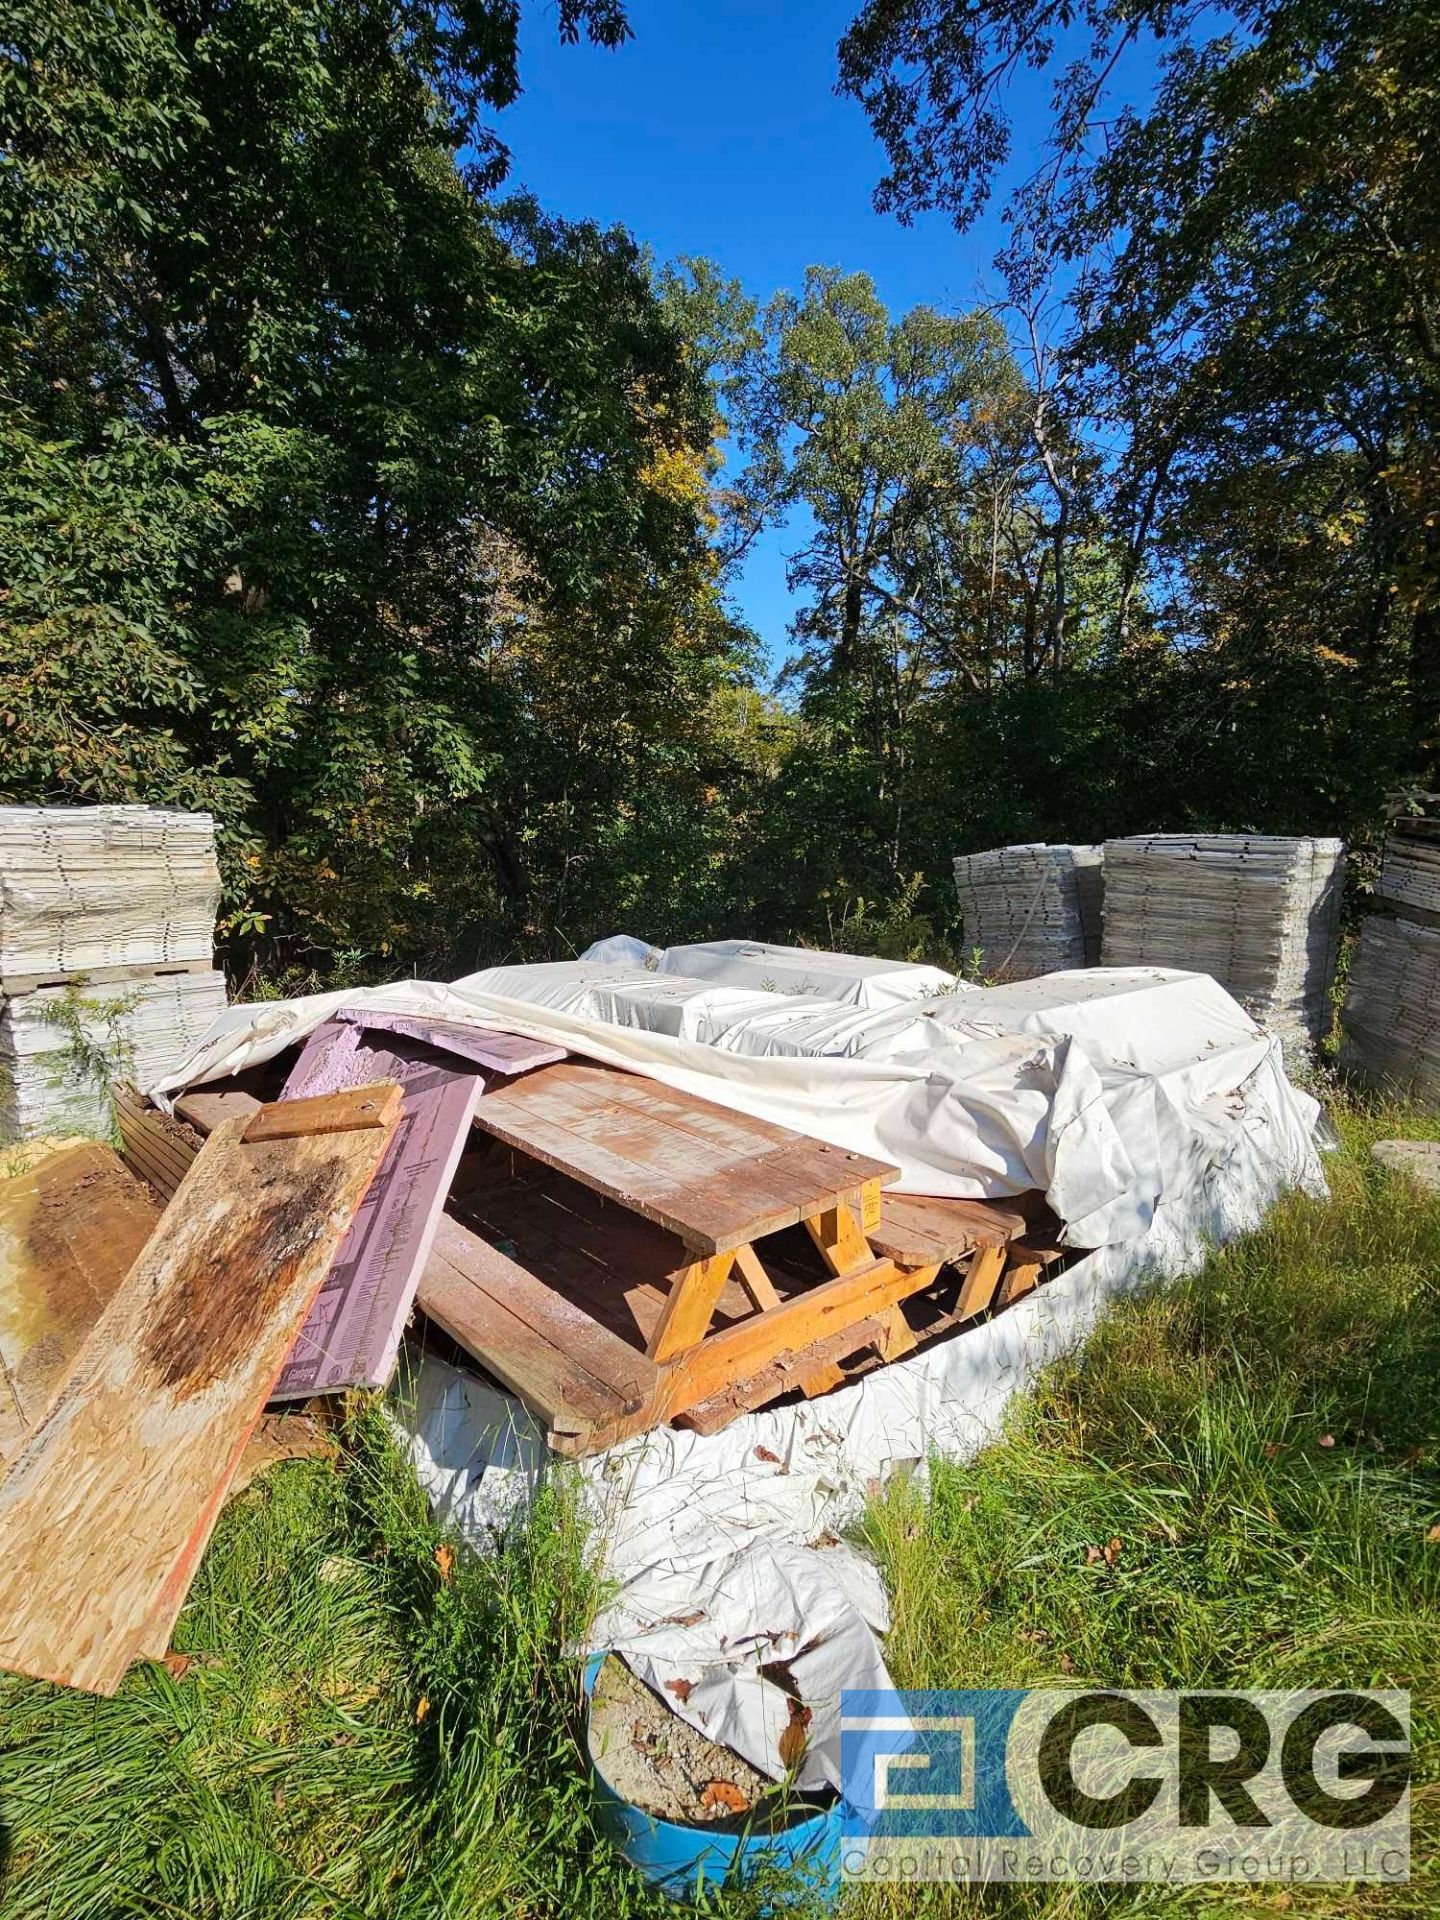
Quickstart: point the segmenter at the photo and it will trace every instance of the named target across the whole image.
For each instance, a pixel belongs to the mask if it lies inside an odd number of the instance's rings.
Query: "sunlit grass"
[[[1405,1111],[1341,1107],[1330,1203],[1289,1200],[1253,1238],[1215,1257],[1196,1279],[1129,1302],[1016,1409],[1005,1438],[971,1463],[934,1463],[927,1492],[897,1483],[870,1507],[863,1532],[895,1596],[888,1655],[898,1684],[1394,1685],[1413,1691],[1425,1778],[1416,1798],[1416,1883],[1407,1889],[1217,1891],[914,1890],[850,1896],[854,1915],[1176,1913],[1421,1915],[1438,1909],[1436,1747],[1440,1710],[1440,1548],[1425,1537],[1440,1517],[1440,1206],[1368,1158],[1373,1137],[1440,1131]],[[186,1670],[139,1667],[113,1702],[0,1678],[0,1915],[9,1920],[174,1916],[194,1920],[455,1916],[654,1916],[675,1910],[647,1893],[594,1831],[580,1752],[580,1672],[571,1648],[596,1599],[584,1541],[563,1479],[495,1559],[455,1556],[374,1407],[358,1408],[338,1463],[281,1464],[228,1508],[175,1636]],[[718,1902],[728,1916],[757,1911],[755,1897]],[[1086,1551],[1119,1541],[1113,1567]]]

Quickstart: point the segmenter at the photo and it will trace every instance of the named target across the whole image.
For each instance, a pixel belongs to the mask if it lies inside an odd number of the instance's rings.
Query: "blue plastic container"
[[[749,1882],[769,1873],[788,1876],[797,1893],[834,1903],[840,1888],[840,1803],[804,1816],[778,1831],[747,1833],[676,1824],[651,1815],[615,1792],[591,1753],[592,1781],[599,1824],[627,1861],[649,1882],[676,1900],[693,1901],[703,1889],[724,1882]],[[585,1692],[591,1696],[606,1654],[592,1654],[585,1668]],[[775,1904],[785,1903],[784,1882],[776,1880]]]

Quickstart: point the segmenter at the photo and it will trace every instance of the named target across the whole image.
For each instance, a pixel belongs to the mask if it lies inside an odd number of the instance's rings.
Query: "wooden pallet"
[[[164,976],[209,973],[216,971],[213,958],[171,961],[154,964],[129,964],[95,967],[68,972],[60,971],[0,975],[0,997],[18,998],[43,988],[73,986],[82,991],[94,986],[148,980]]]

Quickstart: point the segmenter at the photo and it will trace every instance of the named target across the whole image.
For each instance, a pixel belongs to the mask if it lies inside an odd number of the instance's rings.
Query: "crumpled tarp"
[[[1208,977],[1158,969],[1078,972],[867,1011],[816,995],[788,996],[659,973],[629,961],[493,969],[450,984],[419,982],[229,1009],[198,1048],[152,1092],[172,1092],[275,1056],[342,1006],[381,1007],[521,1032],[901,1166],[905,1191],[995,1197],[1041,1187],[1086,1258],[1001,1314],[816,1401],[749,1414],[711,1437],[660,1429],[579,1464],[616,1589],[593,1640],[621,1651],[677,1712],[778,1778],[791,1687],[814,1711],[802,1783],[837,1779],[839,1687],[884,1685],[884,1596],[874,1571],[839,1537],[874,1485],[898,1469],[922,1472],[932,1454],[968,1455],[997,1433],[1008,1402],[1043,1365],[1081,1340],[1107,1302],[1148,1274],[1183,1272],[1211,1246],[1252,1228],[1285,1189],[1325,1190],[1314,1139],[1317,1104],[1286,1080],[1278,1046]],[[422,1483],[471,1541],[483,1546],[549,1466],[542,1433],[516,1401],[467,1372],[422,1355],[401,1399],[403,1424]]]
[[[929,965],[737,939],[697,943],[661,949],[622,933],[593,943],[580,959],[643,967],[651,971],[785,995],[817,995],[843,1005],[874,1011],[928,996],[967,990],[964,983],[946,970]]]
[[[1161,970],[1083,971],[868,1013],[811,997],[788,998],[582,961],[488,969],[447,985],[417,981],[228,1009],[195,1051],[151,1090],[162,1097],[274,1056],[343,1006],[378,1007],[521,1032],[900,1167],[897,1191],[970,1198],[1043,1191],[1063,1223],[1068,1245],[1092,1248],[1140,1238],[1163,1208],[1193,1189],[1242,1128],[1263,1143],[1281,1185],[1324,1185],[1312,1140],[1317,1104],[1288,1083],[1278,1045],[1209,977]]]

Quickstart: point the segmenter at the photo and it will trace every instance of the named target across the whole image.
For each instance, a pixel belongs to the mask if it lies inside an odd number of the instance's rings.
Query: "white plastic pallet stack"
[[[1290,1064],[1301,1067],[1329,1025],[1344,876],[1344,845],[1339,839],[1285,836],[1155,834],[1105,842],[1104,965],[1113,967],[1164,966],[1206,973],[1218,980],[1262,1025],[1280,1035]]]
[[[1009,981],[1099,964],[1102,851],[1098,846],[1028,843],[955,857],[953,865],[967,949],[980,949],[982,972],[995,979]]]
[[[1365,920],[1352,962],[1342,1022],[1341,1065],[1374,1084],[1391,1086],[1440,1103],[1440,820],[1414,820],[1395,827],[1388,838],[1375,896],[1388,911]]]
[[[192,1047],[225,1005],[224,977],[213,968],[213,932],[220,891],[212,816],[136,806],[100,806],[83,808],[0,807],[0,1137],[40,1129],[104,1130],[109,1120],[104,1062],[120,1065],[143,1087]]]

